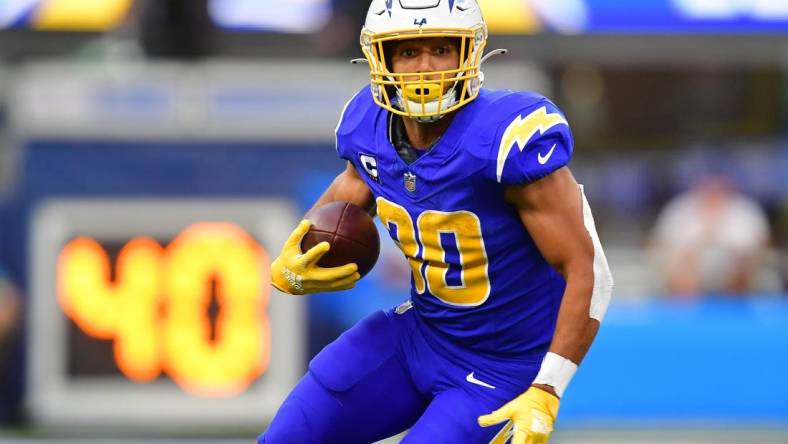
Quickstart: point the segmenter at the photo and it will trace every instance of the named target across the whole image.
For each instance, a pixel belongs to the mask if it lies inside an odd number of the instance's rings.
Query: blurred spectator
[[[6,349],[5,344],[15,331],[18,324],[20,311],[20,303],[18,294],[15,287],[6,277],[0,269],[0,360],[2,359],[3,353]]]
[[[12,374],[18,366],[13,361],[15,340],[20,332],[21,314],[21,302],[19,293],[0,268],[0,423],[16,420],[17,410],[16,388],[10,386],[16,379]]]
[[[722,175],[710,174],[701,178],[694,187],[672,199],[662,211],[657,220],[652,239],[655,258],[664,277],[667,289],[671,294],[684,297],[693,297],[705,294],[741,294],[753,290],[754,278],[769,239],[769,227],[765,213],[755,201],[733,190],[727,179]]]

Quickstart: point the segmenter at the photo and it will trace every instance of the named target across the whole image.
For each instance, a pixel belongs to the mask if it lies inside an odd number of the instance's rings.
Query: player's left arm
[[[508,187],[506,196],[507,201],[515,207],[523,224],[533,239],[541,254],[566,279],[566,286],[559,312],[555,334],[549,350],[577,364],[581,362],[590,347],[600,325],[601,314],[592,312],[591,307],[596,279],[610,280],[606,262],[602,256],[603,264],[595,263],[596,249],[594,243],[595,232],[590,232],[586,219],[591,211],[584,211],[584,199],[581,188],[567,167],[563,167],[551,174],[530,184]],[[555,388],[544,387],[554,393]]]
[[[566,279],[566,286],[558,316],[555,334],[546,357],[532,387],[525,393],[495,412],[478,418],[481,425],[490,425],[511,419],[517,425],[513,443],[546,443],[552,430],[561,396],[594,339],[607,306],[612,288],[612,279],[594,227],[593,218],[582,190],[567,167],[563,167],[550,174],[529,184],[507,187],[506,200],[515,207],[523,224],[530,234],[542,255]]]

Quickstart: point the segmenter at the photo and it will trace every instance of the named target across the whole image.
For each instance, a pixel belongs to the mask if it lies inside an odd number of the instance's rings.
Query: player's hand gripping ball
[[[379,253],[379,239],[375,225],[370,216],[357,206],[344,202],[336,202],[319,207],[300,223],[287,240],[280,254],[271,265],[271,277],[273,286],[286,293],[298,295],[332,291],[346,290],[354,287],[356,282],[374,266]]]
[[[378,258],[380,251],[380,241],[378,231],[372,218],[364,209],[349,202],[332,202],[317,208],[307,216],[313,224],[301,243],[302,250],[306,251],[323,242],[329,242],[330,250],[319,260],[318,265],[322,267],[337,267],[351,263],[355,263],[358,267],[358,273],[363,277],[372,269]]]

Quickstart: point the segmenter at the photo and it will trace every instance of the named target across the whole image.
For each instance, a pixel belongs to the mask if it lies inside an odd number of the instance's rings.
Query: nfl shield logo
[[[404,184],[407,191],[411,193],[415,192],[416,188],[416,176],[410,172],[406,172],[404,175]]]

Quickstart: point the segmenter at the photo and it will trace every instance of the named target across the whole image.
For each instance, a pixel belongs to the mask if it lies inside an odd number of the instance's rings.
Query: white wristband
[[[536,384],[543,384],[551,386],[555,389],[558,397],[562,397],[564,392],[575,373],[578,367],[575,363],[555,353],[548,352],[543,361],[540,369],[533,383]]]

